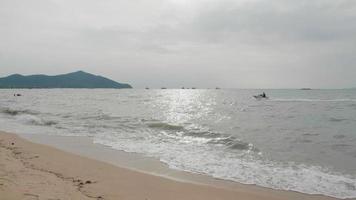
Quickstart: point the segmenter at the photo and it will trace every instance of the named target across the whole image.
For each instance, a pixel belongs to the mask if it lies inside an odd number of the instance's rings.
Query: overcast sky
[[[29,74],[58,74],[81,70],[106,76],[120,82],[127,82],[136,87],[191,87],[266,88],[298,88],[302,87],[325,88],[356,87],[356,0],[350,0],[0,0],[0,77],[14,73]]]

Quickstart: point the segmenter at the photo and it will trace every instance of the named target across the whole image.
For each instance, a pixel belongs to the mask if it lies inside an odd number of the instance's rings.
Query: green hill
[[[66,74],[53,76],[41,75],[33,75],[25,76],[18,74],[14,74],[4,78],[0,78],[0,88],[133,88],[129,84],[119,83],[104,77],[95,75],[81,71]]]

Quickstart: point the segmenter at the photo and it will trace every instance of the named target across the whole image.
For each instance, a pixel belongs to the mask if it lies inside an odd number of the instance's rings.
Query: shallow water
[[[214,177],[272,188],[297,191],[305,193],[320,194],[342,198],[356,197],[356,90],[265,90],[270,100],[256,100],[251,96],[262,92],[257,90],[85,90],[67,89],[33,90],[0,90],[0,129],[8,131],[39,134],[89,136],[97,143],[107,145],[115,149],[138,153],[157,158],[174,169],[207,174]],[[14,97],[13,93],[22,93],[22,97]]]

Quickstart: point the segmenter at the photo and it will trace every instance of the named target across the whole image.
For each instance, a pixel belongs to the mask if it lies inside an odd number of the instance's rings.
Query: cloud
[[[177,87],[188,84],[200,87],[213,87],[217,85],[224,87],[350,87],[356,85],[354,79],[350,74],[356,74],[356,59],[352,52],[356,51],[356,2],[352,0],[303,0],[299,1],[289,0],[198,0],[194,1],[178,0],[134,0],[130,1],[116,0],[97,1],[91,0],[31,0],[27,1],[13,0],[1,0],[0,5],[0,62],[1,74],[19,73],[62,73],[79,69],[110,76],[115,79],[129,82],[138,87],[150,86],[159,87],[163,84],[169,87]]]

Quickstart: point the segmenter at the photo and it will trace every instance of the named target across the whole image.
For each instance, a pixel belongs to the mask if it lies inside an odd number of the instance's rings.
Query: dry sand
[[[69,153],[44,145],[33,143],[19,137],[15,134],[0,132],[0,200],[35,199],[43,199],[50,200],[59,199],[63,200],[76,199],[139,200],[234,200],[239,199],[244,200],[255,200],[259,199],[268,200],[286,200],[315,200],[322,199],[331,200],[332,198],[316,195],[307,195],[294,192],[279,191],[253,186],[242,185],[232,189],[223,188],[180,182],[127,169]]]

